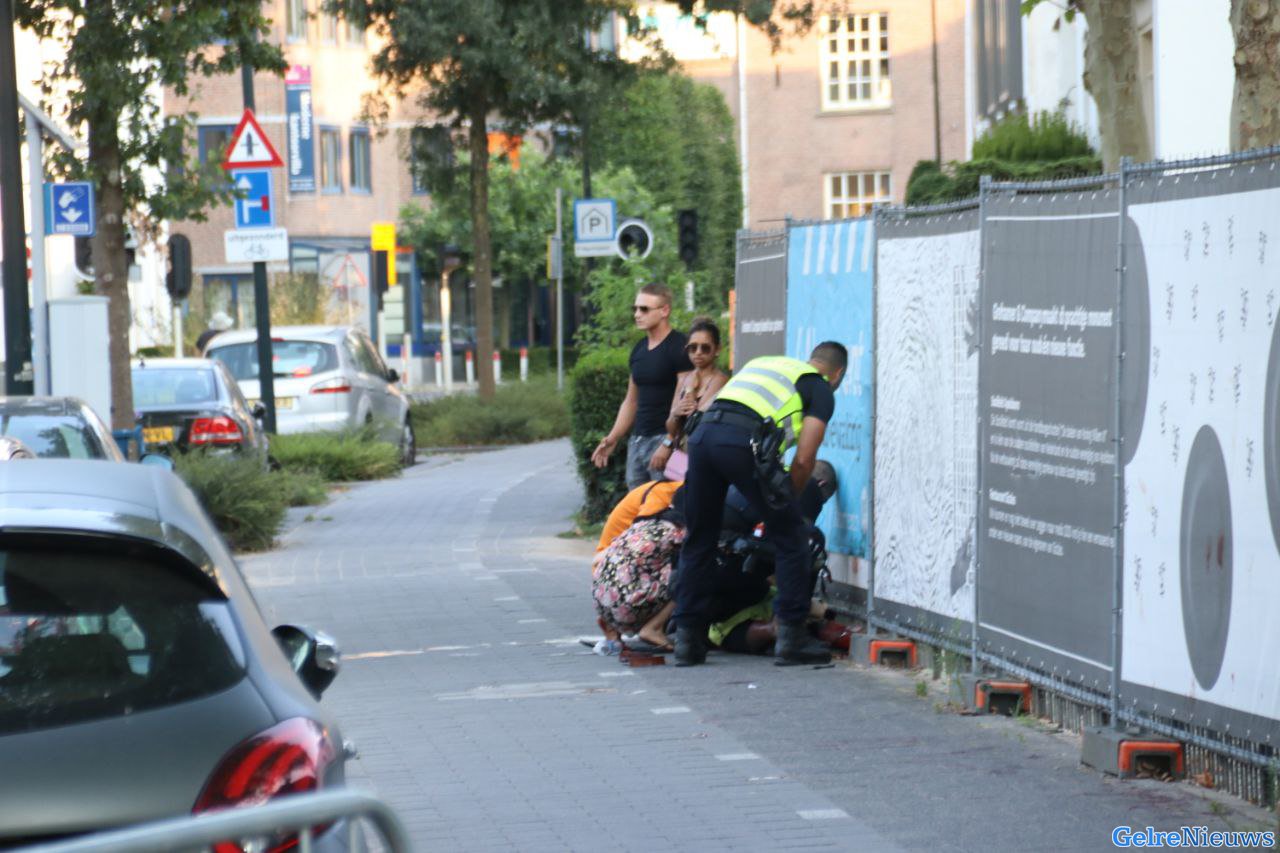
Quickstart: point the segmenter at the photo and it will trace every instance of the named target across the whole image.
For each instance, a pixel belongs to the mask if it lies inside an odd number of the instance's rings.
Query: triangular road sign
[[[225,170],[251,168],[267,168],[283,166],[283,161],[268,139],[255,117],[252,110],[246,109],[233,135],[226,152],[222,166]]]

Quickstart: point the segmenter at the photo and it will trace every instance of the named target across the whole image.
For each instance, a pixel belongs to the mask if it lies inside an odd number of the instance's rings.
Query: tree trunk
[[[1232,0],[1230,15],[1236,50],[1234,56],[1236,75],[1230,123],[1230,143],[1233,151],[1280,144],[1280,0]]]
[[[1133,21],[1131,3],[1112,0],[1079,0],[1087,22],[1084,82],[1086,90],[1094,97],[1098,110],[1103,164],[1107,171],[1117,170],[1121,156],[1129,156],[1140,162],[1150,160],[1152,155],[1139,76],[1138,40]]]
[[[487,132],[487,104],[479,101],[471,110],[469,133],[471,192],[471,210],[473,229],[473,270],[476,295],[475,310],[477,330],[477,375],[479,383],[479,396],[483,399],[491,399],[496,391],[492,364],[493,340],[493,302],[491,240],[489,210],[489,156]]]
[[[122,160],[118,136],[118,119],[112,117],[89,124],[89,161],[101,177],[97,185],[96,207],[97,229],[91,243],[97,293],[108,297],[108,323],[111,390],[111,411],[108,417],[113,429],[132,429],[135,424],[131,378],[130,349],[131,312],[128,285],[128,264],[125,247],[125,203],[121,178]]]

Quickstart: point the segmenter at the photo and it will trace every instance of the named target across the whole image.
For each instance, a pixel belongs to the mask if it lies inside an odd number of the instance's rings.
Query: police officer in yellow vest
[[[806,361],[785,357],[760,357],[745,364],[723,388],[688,439],[689,462],[685,488],[688,529],[676,577],[676,666],[703,664],[706,654],[708,609],[714,593],[712,563],[718,543],[726,493],[730,485],[736,486],[764,519],[767,536],[776,546],[775,579],[778,592],[774,607],[779,630],[774,662],[780,665],[827,662],[830,655],[812,643],[803,625],[809,609],[807,529],[796,501],[812,473],[827,424],[834,411],[834,393],[847,371],[847,348],[836,342],[821,342]],[[797,448],[787,476],[771,484],[757,459],[762,444],[779,457],[793,447]]]

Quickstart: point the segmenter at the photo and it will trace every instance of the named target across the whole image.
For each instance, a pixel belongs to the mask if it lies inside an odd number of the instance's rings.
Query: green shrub
[[[397,446],[377,439],[370,427],[358,430],[339,432],[313,432],[274,436],[271,445],[272,455],[286,471],[294,472],[303,471],[310,472],[327,482],[343,482],[380,479],[394,475],[400,470],[400,454]]]
[[[286,494],[277,481],[277,475],[264,469],[259,459],[236,454],[215,455],[203,452],[176,455],[174,459],[176,471],[193,491],[231,548],[236,551],[256,551],[270,548],[284,518],[286,509]]]
[[[569,435],[569,414],[564,398],[557,390],[554,376],[544,374],[525,383],[509,382],[499,386],[492,400],[485,401],[471,394],[456,394],[413,405],[412,414],[417,443],[421,447],[442,447],[515,444],[547,440]]]
[[[977,197],[981,178],[985,174],[999,181],[1046,181],[1102,174],[1102,161],[1095,156],[1082,156],[1052,162],[1024,163],[985,159],[950,163],[942,170],[914,170],[914,181],[908,184],[906,199],[908,205],[934,204]]]
[[[1026,113],[1011,113],[995,123],[973,142],[972,156],[973,160],[999,160],[1013,163],[1050,162],[1096,155],[1083,131],[1060,112],[1043,111],[1029,117]]]
[[[630,373],[628,348],[593,350],[580,358],[568,378],[572,444],[579,476],[584,485],[585,501],[582,511],[583,520],[589,523],[603,520],[626,492],[625,477],[625,447],[620,443],[604,469],[597,469],[590,460],[591,453],[612,427],[620,404],[626,393]]]
[[[535,346],[528,348],[529,377],[534,377],[550,373],[554,375],[556,371],[556,351],[554,347]],[[501,349],[502,374],[505,381],[515,381],[519,379],[519,348]],[[577,349],[567,344],[564,349],[565,370],[569,371],[577,360]]]
[[[328,500],[328,490],[325,480],[315,471],[282,469],[272,474],[288,506],[293,507],[321,505]]]

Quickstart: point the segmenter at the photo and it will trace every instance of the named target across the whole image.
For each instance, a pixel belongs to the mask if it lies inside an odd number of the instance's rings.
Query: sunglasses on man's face
[[[686,345],[685,349],[688,354],[712,354],[714,351],[714,344],[706,343],[691,342]]]
[[[633,313],[647,314],[652,311],[658,309],[655,306],[633,305]]]

